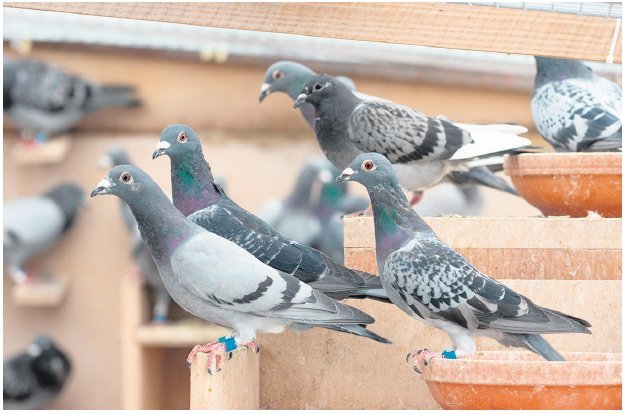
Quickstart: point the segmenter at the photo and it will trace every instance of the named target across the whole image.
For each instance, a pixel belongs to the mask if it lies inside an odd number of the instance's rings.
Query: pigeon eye
[[[322,89],[322,85],[318,83],[316,83],[313,88],[314,91],[320,91]]]
[[[362,166],[363,170],[368,171],[372,171],[376,169],[376,167],[374,163],[372,161],[368,160],[364,162]]]
[[[182,131],[178,134],[177,141],[181,143],[185,143],[187,140],[187,136],[185,132],[183,131]]]
[[[283,75],[282,71],[276,70],[272,73],[272,77],[275,81],[276,80],[280,79]]]
[[[121,181],[126,184],[133,182],[133,178],[132,175],[128,172],[123,172],[120,176],[120,181]]]

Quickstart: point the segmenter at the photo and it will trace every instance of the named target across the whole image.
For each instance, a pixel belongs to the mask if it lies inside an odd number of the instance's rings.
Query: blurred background
[[[107,172],[97,162],[113,145],[126,149],[132,161],[156,179],[166,193],[170,193],[169,160],[164,157],[154,161],[150,158],[164,126],[182,122],[194,128],[203,141],[204,153],[215,175],[223,179],[229,196],[248,211],[259,212],[269,200],[287,198],[304,163],[322,154],[314,136],[286,94],[272,94],[260,104],[258,96],[267,66],[279,60],[295,60],[318,72],[351,77],[360,91],[409,106],[429,115],[443,115],[462,123],[515,123],[527,127],[532,144],[550,148],[536,133],[530,111],[530,98],[535,72],[532,56],[513,55],[341,40],[211,28],[20,9],[4,7],[3,57],[38,59],[95,82],[134,85],[142,106],[101,110],[86,117],[66,136],[71,139],[61,162],[25,164],[19,158],[20,133],[5,115],[3,126],[4,201],[38,195],[62,181],[75,181],[88,193]],[[122,326],[139,311],[130,307],[150,305],[130,298],[124,284],[135,276],[129,246],[132,237],[123,225],[117,198],[92,199],[78,215],[77,221],[58,246],[38,258],[32,263],[68,280],[64,302],[54,307],[22,306],[13,299],[11,278],[4,277],[4,359],[24,349],[36,333],[48,333],[71,356],[74,370],[61,397],[52,404],[53,409],[114,409],[123,407],[122,381],[129,375],[122,356],[129,341]],[[184,361],[188,346],[160,351],[144,345],[148,360],[154,367],[165,361],[173,361],[160,386],[170,386],[172,396],[148,408],[187,408],[188,376]],[[468,214],[484,216],[533,216],[541,214],[521,198],[482,187],[477,189]],[[621,65],[591,63],[592,70],[621,84]],[[349,188],[351,194],[367,197],[363,187],[356,185]],[[432,193],[445,190],[436,187],[427,191],[424,202],[429,202]],[[148,322],[150,311],[143,310],[143,322]],[[455,205],[464,214],[465,206]]]

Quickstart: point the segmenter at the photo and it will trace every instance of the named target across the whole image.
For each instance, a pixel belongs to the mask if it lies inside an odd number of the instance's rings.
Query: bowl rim
[[[622,152],[611,152],[605,153],[601,152],[583,153],[528,153],[513,155],[505,155],[503,161],[504,173],[509,176],[560,175],[570,176],[587,175],[622,175]]]

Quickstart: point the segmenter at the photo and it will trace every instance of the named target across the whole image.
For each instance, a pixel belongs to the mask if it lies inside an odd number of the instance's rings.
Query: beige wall
[[[146,104],[144,108],[130,111],[117,110],[92,116],[72,135],[72,146],[65,161],[59,165],[25,167],[14,164],[10,151],[16,143],[15,134],[9,132],[4,141],[4,200],[36,194],[63,180],[75,180],[89,192],[104,175],[95,162],[110,144],[127,146],[134,161],[149,172],[169,194],[169,167],[167,159],[150,160],[162,127],[174,122],[186,122],[199,131],[204,143],[205,153],[216,175],[226,177],[230,196],[243,206],[255,212],[268,197],[285,195],[303,161],[321,152],[286,96],[271,96],[262,106],[256,101],[264,67],[217,65],[176,58],[168,59],[156,55],[104,52],[35,46],[33,56],[52,61],[99,81],[125,81],[137,84]],[[120,279],[129,273],[131,265],[127,248],[128,238],[119,218],[118,200],[113,197],[90,199],[75,226],[58,248],[38,260],[38,264],[68,278],[71,286],[66,299],[59,307],[51,309],[27,309],[15,306],[10,299],[10,282],[4,277],[4,356],[21,349],[36,332],[50,332],[71,355],[77,368],[66,391],[54,408],[120,408],[120,334],[118,324],[124,309],[120,309]],[[431,114],[444,113],[456,120],[470,122],[512,121],[529,125],[528,96],[430,85],[387,82],[358,78],[357,82],[362,90],[418,107]],[[502,216],[538,214],[537,210],[514,197],[487,189],[486,213]],[[289,375],[295,375],[300,357],[292,351],[262,361],[262,370],[271,370],[284,359],[297,364]],[[276,394],[262,392],[262,403],[270,407],[289,407],[288,401],[275,401]],[[172,366],[183,366],[182,353],[172,352]],[[374,357],[369,353],[359,367],[372,376],[367,359]],[[346,347],[362,345],[347,340]],[[363,193],[363,189],[356,185],[353,190]]]

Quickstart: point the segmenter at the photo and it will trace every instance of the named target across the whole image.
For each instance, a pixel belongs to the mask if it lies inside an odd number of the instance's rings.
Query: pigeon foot
[[[419,374],[423,373],[418,369],[418,365],[428,366],[430,362],[433,358],[446,358],[444,353],[439,353],[433,352],[427,349],[423,349],[417,350],[407,354],[406,361],[409,363],[411,359],[413,362],[413,369]]]
[[[410,205],[413,207],[419,203],[423,197],[423,193],[424,194],[421,190],[421,192],[414,192],[413,195],[412,199],[410,201]]]
[[[227,351],[225,343],[218,340],[216,340],[203,345],[196,345],[191,351],[187,358],[188,367],[191,367],[192,362],[196,354],[200,352],[209,354],[207,366],[208,373],[211,375],[213,374],[212,367],[214,359],[216,360],[216,372],[222,371],[223,365],[223,356]]]

